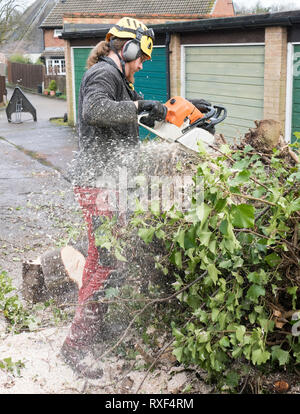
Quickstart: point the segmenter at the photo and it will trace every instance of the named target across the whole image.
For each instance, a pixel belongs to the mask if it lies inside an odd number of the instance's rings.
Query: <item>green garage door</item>
[[[243,136],[250,128],[254,127],[254,120],[263,119],[264,93],[264,45],[247,45],[229,46],[189,46],[185,47],[185,98],[204,98],[213,103],[223,105],[227,108],[228,114],[226,120],[220,124],[216,126],[216,132],[224,134],[225,138],[231,140]]]
[[[144,99],[150,99],[157,100],[164,102],[168,99],[167,94],[167,83],[166,60],[166,54],[165,47],[154,47],[151,61],[144,62],[143,70],[135,74],[135,90],[139,93],[144,95]],[[73,48],[74,88],[76,111],[77,114],[78,102],[78,98],[81,80],[86,69],[86,61],[91,50],[91,48]],[[141,127],[141,136],[144,137],[148,131]]]
[[[146,61],[143,65],[143,70],[135,74],[135,89],[139,94],[143,94],[145,99],[157,100],[162,102],[166,102],[168,98],[167,95],[167,82],[166,59],[166,47],[154,47],[152,55],[151,61]]]
[[[83,76],[86,69],[86,65],[87,59],[92,48],[88,47],[83,47],[79,48],[73,48],[73,66],[74,70],[73,74],[74,84],[73,82],[74,87],[73,94],[74,92],[74,97],[76,116],[76,121],[77,119],[78,99],[81,81]]]
[[[151,61],[146,61],[143,65],[143,70],[136,73],[135,76],[135,89],[139,94],[143,95],[145,100],[157,100],[161,102],[165,102],[168,100],[167,91],[167,82],[166,59],[166,47],[154,47],[152,54]],[[155,137],[155,135],[151,133],[146,129],[141,126],[139,132],[141,140],[147,138],[151,139]]]
[[[292,110],[292,131],[291,142],[297,141],[294,132],[300,132],[300,45],[294,45],[294,66],[293,87]]]

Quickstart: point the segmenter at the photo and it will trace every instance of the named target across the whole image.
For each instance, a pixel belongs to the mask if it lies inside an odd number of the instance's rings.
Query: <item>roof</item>
[[[47,16],[55,4],[55,0],[35,0],[23,13],[21,17],[20,23],[17,29],[10,33],[8,39],[2,47],[8,54],[16,52],[29,53],[40,53],[44,50],[43,32],[39,29],[39,25]]]
[[[300,10],[294,11],[275,13],[271,13],[252,15],[221,18],[212,18],[181,22],[171,22],[151,25],[155,33],[166,33],[175,32],[175,33],[218,30],[233,29],[244,29],[257,28],[271,26],[292,26],[300,23]],[[63,32],[61,37],[64,39],[104,36],[110,26],[98,24],[93,25],[65,24]]]
[[[179,14],[180,16],[191,15],[199,15],[199,16],[211,14],[215,6],[216,0],[163,0],[165,1],[157,0],[140,1],[134,0],[64,0],[66,1],[59,0],[46,18],[39,27],[46,28],[63,27],[63,15],[67,13],[107,13],[108,15],[113,13],[121,15],[137,15],[150,16],[159,14],[160,15],[175,15]]]

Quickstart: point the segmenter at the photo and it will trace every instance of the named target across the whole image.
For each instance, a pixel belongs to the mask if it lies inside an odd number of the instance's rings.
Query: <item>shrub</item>
[[[21,63],[30,64],[32,63],[30,59],[31,58],[28,58],[20,54],[14,54],[9,57],[9,61],[12,62]]]
[[[56,91],[57,89],[57,84],[55,80],[51,80],[49,84],[48,89],[51,91]]]

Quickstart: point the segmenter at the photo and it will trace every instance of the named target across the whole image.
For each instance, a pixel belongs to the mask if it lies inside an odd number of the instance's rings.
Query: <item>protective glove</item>
[[[148,112],[148,115],[143,116],[140,121],[144,124],[150,127],[154,127],[155,121],[161,121],[165,119],[167,114],[167,107],[158,101],[150,100],[139,100],[138,103],[138,114],[142,113],[143,112]]]
[[[211,103],[203,99],[189,99],[189,100],[200,112],[205,113],[209,110],[208,109],[207,107],[211,106]]]

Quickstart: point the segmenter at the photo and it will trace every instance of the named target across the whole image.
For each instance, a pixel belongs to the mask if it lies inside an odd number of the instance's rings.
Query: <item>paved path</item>
[[[73,158],[73,151],[77,149],[77,139],[73,129],[69,127],[59,126],[50,122],[50,118],[63,117],[67,110],[67,105],[65,101],[54,98],[50,98],[25,92],[25,95],[36,109],[37,113],[37,122],[33,122],[33,116],[29,113],[22,113],[21,116],[22,123],[14,123],[15,117],[14,113],[12,117],[13,122],[8,123],[5,110],[0,110],[0,137],[4,138],[12,144],[20,146],[29,151],[37,152],[56,167],[65,170],[67,163]],[[9,100],[13,91],[10,88],[8,98]]]
[[[63,117],[66,112],[66,102],[58,99],[53,99],[24,92],[37,111],[37,122],[33,121],[31,114],[25,113],[21,114],[22,123],[8,123],[5,110],[0,110],[0,270],[6,270],[13,279],[15,284],[19,286],[21,282],[21,264],[23,260],[34,259],[46,250],[55,248],[59,239],[66,239],[66,229],[76,226],[76,221],[81,222],[81,217],[78,213],[78,205],[74,199],[73,190],[66,176],[67,165],[73,157],[73,152],[77,150],[77,138],[75,132],[72,128],[55,124],[48,120],[54,117]],[[13,91],[9,90],[9,99]],[[12,120],[16,119],[13,114]]]

